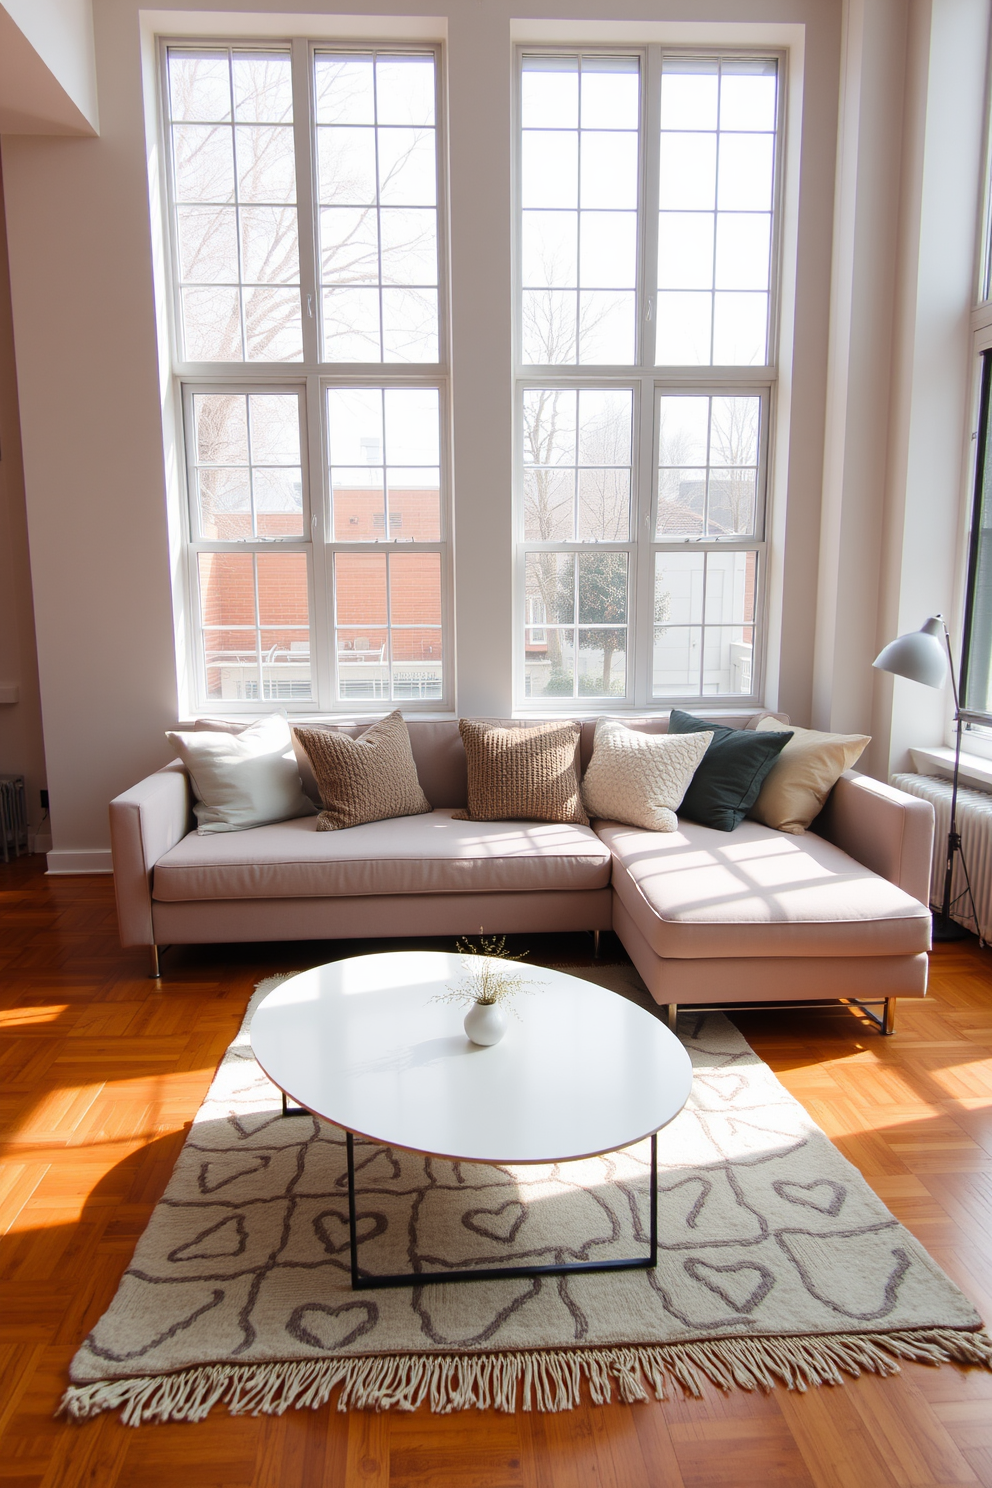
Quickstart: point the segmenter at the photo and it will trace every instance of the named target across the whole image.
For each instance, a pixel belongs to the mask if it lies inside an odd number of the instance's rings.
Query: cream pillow
[[[194,805],[199,835],[248,829],[252,827],[312,814],[315,808],[304,794],[286,716],[272,713],[236,734],[203,730],[188,733],[167,732],[166,737],[176,749],[189,774],[196,799]]]
[[[376,821],[431,812],[432,807],[420,786],[407,726],[398,710],[372,725],[355,739],[342,731],[315,726],[295,729],[295,734],[310,761],[319,790],[322,805],[317,824],[318,831],[337,830]]]
[[[765,779],[755,804],[748,813],[751,818],[789,834],[801,834],[808,828],[823,806],[830,791],[842,773],[856,762],[870,741],[867,735],[841,735],[790,726],[793,736],[785,745]],[[760,719],[756,726],[757,731],[779,730],[782,724],[773,717]]]
[[[618,721],[599,719],[596,725],[593,754],[583,780],[582,797],[590,817],[606,818],[660,832],[676,831],[679,823],[676,814],[696,769],[714,736],[710,730],[683,734],[648,734],[633,730]]]

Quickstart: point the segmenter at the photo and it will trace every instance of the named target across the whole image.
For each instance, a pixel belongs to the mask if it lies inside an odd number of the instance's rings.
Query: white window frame
[[[181,635],[196,696],[188,700],[198,715],[269,713],[280,699],[232,700],[207,696],[196,554],[203,551],[250,552],[306,552],[311,648],[311,699],[291,699],[292,714],[373,715],[398,705],[406,712],[450,713],[454,697],[454,633],[452,525],[449,269],[447,185],[447,119],[444,47],[442,41],[384,37],[348,38],[168,35],[157,38],[159,144],[165,165],[162,196],[168,275],[167,311],[180,450],[184,450],[180,529],[185,554],[181,569],[186,592]],[[179,270],[169,102],[168,55],[171,50],[209,51],[214,48],[237,52],[288,53],[292,67],[303,340],[303,360],[290,362],[194,362],[183,359],[179,302]],[[316,53],[432,54],[435,62],[435,120],[437,163],[438,359],[437,363],[352,363],[323,361],[315,148],[314,61]],[[420,387],[438,390],[440,429],[440,529],[436,543],[384,538],[369,542],[335,542],[332,529],[327,438],[324,408],[327,388],[364,386],[372,388]],[[194,450],[191,412],[194,393],[289,392],[302,394],[301,452],[304,528],[302,537],[222,542],[200,539],[195,511]],[[338,697],[339,667],[335,641],[334,557],[336,553],[380,553],[438,552],[440,556],[442,665],[440,697],[427,699],[377,699],[367,702]]]
[[[518,42],[514,51],[513,233],[514,517],[513,675],[515,708],[522,713],[601,712],[605,703],[614,711],[660,711],[670,706],[732,709],[760,707],[765,687],[769,625],[769,494],[773,487],[774,426],[779,375],[778,353],[783,287],[782,254],[789,103],[789,49],[781,46],[747,46],[583,43],[537,44]],[[522,136],[521,81],[523,56],[635,56],[640,59],[641,97],[639,156],[638,250],[635,309],[635,364],[631,366],[572,364],[541,367],[522,360]],[[713,60],[774,59],[778,78],[770,259],[767,361],[763,366],[715,366],[659,367],[654,364],[658,211],[657,190],[661,145],[660,110],[662,61],[667,56]],[[627,543],[543,542],[526,539],[524,530],[523,457],[523,391],[536,388],[582,388],[633,388],[631,524]],[[627,690],[623,697],[525,695],[525,554],[534,551],[587,551],[629,551]],[[748,693],[654,695],[652,688],[654,564],[657,551],[755,551],[759,578],[754,618],[751,687]],[[737,539],[682,539],[666,541],[656,539],[659,441],[657,406],[660,396],[682,392],[713,396],[757,394],[761,399],[754,536]]]

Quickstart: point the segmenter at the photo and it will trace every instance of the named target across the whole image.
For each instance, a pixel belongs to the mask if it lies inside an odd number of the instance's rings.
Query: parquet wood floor
[[[636,1406],[589,1407],[558,1416],[472,1412],[449,1416],[294,1411],[281,1418],[233,1419],[216,1410],[205,1424],[124,1428],[109,1414],[79,1427],[53,1420],[73,1349],[107,1304],[175,1160],[190,1122],[257,979],[371,946],[299,945],[177,949],[167,954],[162,984],[147,980],[144,956],[118,946],[111,881],[100,878],[46,879],[39,857],[0,867],[0,1115],[4,1151],[0,1179],[0,1284],[0,1488],[529,1488],[944,1488],[960,1484],[992,1486],[992,1373],[910,1365],[892,1380],[869,1378],[804,1393],[722,1394]],[[741,1019],[745,1035],[893,1210],[992,1319],[992,955],[972,942],[937,948],[927,1002],[901,1004],[895,1038],[884,1040],[848,1012],[784,1012]],[[542,937],[539,954],[561,960],[587,951],[584,937],[559,947]]]

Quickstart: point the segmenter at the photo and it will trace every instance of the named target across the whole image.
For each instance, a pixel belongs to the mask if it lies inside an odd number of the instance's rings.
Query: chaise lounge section
[[[896,998],[925,996],[931,920],[927,900],[934,821],[931,805],[850,770],[840,777],[812,831],[793,836],[749,820],[724,833],[681,818],[676,832],[654,832],[598,819],[590,826],[530,821],[464,821],[453,816],[467,801],[466,761],[457,722],[408,720],[412,752],[432,812],[320,833],[312,816],[241,831],[196,835],[189,778],[177,760],[112,801],[110,811],[115,880],[122,944],[148,946],[158,975],[158,948],[166,944],[464,934],[615,930],[656,1001],[674,1015],[677,1006],[847,999],[884,1005],[883,1029],[892,1031]],[[594,722],[581,725],[581,768],[591,757]],[[628,727],[664,733],[667,719],[628,720]],[[303,785],[316,800],[316,785],[304,761]],[[243,723],[201,725],[238,733]],[[366,724],[342,725],[355,738]]]

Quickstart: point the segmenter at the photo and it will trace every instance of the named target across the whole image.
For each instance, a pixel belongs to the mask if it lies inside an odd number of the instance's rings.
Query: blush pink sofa
[[[931,805],[855,772],[844,773],[810,833],[793,837],[748,820],[728,834],[681,819],[675,833],[656,833],[602,820],[589,827],[533,822],[465,822],[452,817],[467,797],[466,759],[456,721],[408,723],[415,762],[432,813],[318,834],[313,816],[232,833],[197,836],[187,773],[176,760],[115,799],[110,808],[115,883],[122,944],[149,947],[156,976],[160,946],[178,943],[434,936],[574,931],[615,930],[656,1001],[667,1008],[748,1002],[851,1000],[884,1004],[883,1031],[892,1029],[896,998],[925,996],[931,920],[927,902],[934,819]],[[588,764],[595,727],[582,723],[581,764]],[[668,719],[627,720],[630,726],[663,733]],[[197,726],[237,731],[245,724],[210,721]],[[303,763],[304,786],[317,799],[313,777]],[[368,724],[341,725],[354,737]]]

